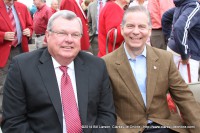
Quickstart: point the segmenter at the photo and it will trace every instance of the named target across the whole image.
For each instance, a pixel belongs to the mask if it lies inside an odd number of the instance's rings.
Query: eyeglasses
[[[74,39],[80,39],[82,36],[82,34],[78,33],[70,33],[58,32],[51,30],[50,31],[50,32],[55,33],[57,37],[64,38],[69,35],[72,35],[70,36]]]

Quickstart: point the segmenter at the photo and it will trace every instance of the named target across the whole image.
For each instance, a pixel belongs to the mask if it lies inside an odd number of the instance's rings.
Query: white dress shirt
[[[72,85],[74,92],[75,98],[77,105],[78,108],[78,103],[77,92],[76,83],[75,72],[74,65],[74,61],[73,61],[66,67],[68,67],[67,72],[71,80]],[[59,67],[61,66],[52,56],[52,60],[55,72],[58,85],[61,99],[62,102],[61,91],[61,78],[63,73],[60,69]],[[67,133],[66,125],[65,121],[64,112],[63,113],[63,133]],[[63,105],[62,108],[63,110]]]

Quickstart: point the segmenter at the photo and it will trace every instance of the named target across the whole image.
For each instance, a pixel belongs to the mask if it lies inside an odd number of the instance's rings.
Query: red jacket
[[[81,19],[83,27],[83,35],[81,39],[81,49],[84,50],[88,50],[90,45],[89,40],[89,36],[88,27],[86,15],[82,11],[81,7],[77,4],[76,0],[62,0],[60,6],[60,10],[68,10],[72,11]]]
[[[107,2],[105,6],[103,8],[100,14],[99,19],[99,24],[98,39],[99,51],[98,56],[101,57],[105,55],[106,53],[106,38],[108,31],[112,29],[112,28],[116,28],[117,30],[117,36],[116,40],[115,49],[117,49],[122,43],[124,39],[122,35],[121,36],[121,31],[120,24],[121,24],[124,12],[125,11],[118,6],[115,2],[111,1],[109,2]],[[112,52],[114,39],[114,31],[112,30],[109,37],[108,47],[108,51],[109,53]]]
[[[6,65],[8,58],[10,54],[11,47],[12,41],[10,41],[4,40],[5,31],[6,32],[12,31],[12,25],[6,9],[6,7],[3,1],[4,0],[0,0],[0,68],[4,67]],[[33,26],[32,28],[33,24],[32,19],[29,11],[27,7],[23,4],[18,2],[14,2],[14,6],[19,18],[22,30],[26,29],[24,28],[28,28],[31,30],[31,34],[32,36]],[[23,52],[27,52],[29,51],[28,46],[28,39],[30,39],[26,36],[22,35],[22,44],[21,42],[22,50]]]

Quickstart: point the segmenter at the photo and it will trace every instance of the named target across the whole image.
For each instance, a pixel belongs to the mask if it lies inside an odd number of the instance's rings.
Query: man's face
[[[47,43],[48,49],[52,57],[54,57],[59,63],[64,62],[66,62],[70,60],[72,61],[77,55],[81,49],[80,38],[81,40],[81,28],[80,24],[77,19],[69,20],[68,20],[60,17],[53,21],[52,31],[47,31],[46,33]],[[57,34],[60,33],[62,34]]]
[[[42,2],[40,1],[42,0],[33,0],[33,4],[38,8],[39,8]]]
[[[56,10],[58,9],[58,2],[57,1],[53,1],[51,5],[51,9],[52,8]]]
[[[15,0],[4,0],[4,3],[8,6],[9,6],[13,5],[14,1]]]
[[[126,45],[127,49],[131,51],[139,50],[143,50],[144,47],[146,42],[149,37],[151,33],[151,29],[149,25],[148,24],[148,17],[145,13],[141,12],[130,12],[132,13],[128,13],[125,19],[125,25],[123,26],[121,26],[121,34],[123,35]]]

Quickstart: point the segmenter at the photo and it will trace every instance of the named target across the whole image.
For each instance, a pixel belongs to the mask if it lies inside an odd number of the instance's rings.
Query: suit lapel
[[[158,61],[159,58],[150,46],[147,45],[147,87],[146,85],[147,92],[146,90],[147,94],[147,110],[148,110],[152,101],[154,92],[156,87],[156,85],[159,69],[160,63]]]
[[[87,113],[88,99],[88,91],[89,79],[88,79],[90,75],[89,74],[89,69],[81,58],[80,54],[79,54],[74,61],[75,67],[75,73],[76,81],[77,91],[78,103],[80,116],[81,118],[82,124],[86,124]]]
[[[21,9],[18,5],[16,1],[14,4],[17,15],[19,19],[22,30],[25,29],[25,28],[24,24],[25,24],[23,19],[22,18],[21,13]]]
[[[9,17],[6,9],[6,5],[4,4],[3,0],[0,0],[0,13],[1,15],[5,20],[7,24],[10,29],[11,32],[13,30],[10,18]]]
[[[61,126],[62,127],[63,127],[62,110],[62,108],[60,96],[58,85],[56,77],[55,72],[52,61],[51,57],[47,49],[45,49],[40,59],[41,64],[38,65],[38,68],[41,74],[43,81],[48,93],[54,107],[57,113]]]
[[[82,8],[81,9],[81,5],[76,1],[78,0],[75,0],[75,4],[77,4],[77,5],[85,19],[86,19],[86,16]]]
[[[143,102],[142,96],[141,94],[135,78],[134,76],[128,60],[128,59],[124,50],[124,45],[122,44],[119,49],[117,55],[117,59],[115,63],[116,63],[117,69],[118,72],[123,81],[131,93],[142,107],[145,109],[144,100]]]

